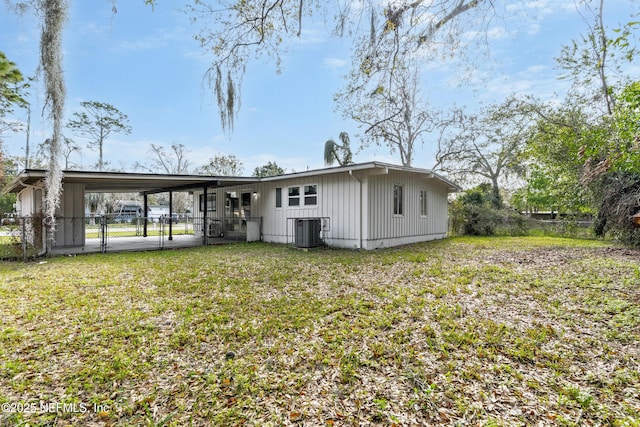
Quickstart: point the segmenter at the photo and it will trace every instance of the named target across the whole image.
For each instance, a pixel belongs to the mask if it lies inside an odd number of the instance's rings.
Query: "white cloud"
[[[527,34],[531,35],[535,35],[539,33],[540,31],[541,25],[538,23],[532,23],[528,26],[527,30]]]
[[[550,67],[543,65],[534,65],[527,67],[525,70],[518,73],[520,75],[526,75],[537,74],[549,71]]]
[[[81,31],[82,34],[90,34],[101,35],[110,31],[114,28],[110,25],[99,25],[94,22],[87,22],[82,26]]]
[[[329,58],[324,58],[323,63],[324,66],[333,70],[335,70],[344,67],[348,62],[348,61],[344,59],[328,57]]]
[[[203,50],[187,50],[182,56],[187,59],[191,59],[204,64],[210,65],[212,61],[210,53]]]
[[[122,40],[117,45],[115,49],[116,51],[121,50],[144,50],[164,48],[177,41],[191,39],[190,33],[183,28],[179,26],[169,31],[162,29],[157,29],[151,33],[151,34],[138,39],[126,40]]]
[[[491,40],[500,40],[515,36],[512,32],[508,32],[504,27],[500,26],[498,27],[493,27],[488,29],[486,33],[486,37]]]
[[[542,17],[561,12],[567,12],[576,11],[577,3],[573,0],[533,0],[531,1],[527,1],[523,3],[517,2],[512,3],[506,6],[506,10],[510,12],[524,12],[528,14],[534,14],[537,16]]]
[[[464,33],[463,36],[464,40],[469,41],[480,39],[484,39],[490,42],[496,40],[503,40],[517,37],[517,31],[513,30],[509,31],[503,26],[494,26],[486,30],[480,31],[469,31]]]
[[[293,40],[293,44],[303,46],[324,43],[327,39],[327,35],[326,31],[310,28],[305,28],[303,25],[302,31],[300,37],[295,37]]]
[[[502,99],[513,94],[526,95],[532,95],[544,101],[549,101],[555,99],[559,96],[563,97],[569,83],[558,80],[554,74],[549,72],[549,68],[542,66],[533,66],[517,73],[513,76],[501,75],[492,80],[487,82],[485,94],[490,98],[498,102]]]
[[[202,146],[196,147],[190,146],[192,147],[188,147],[189,151],[187,154],[187,158],[191,163],[192,167],[197,167],[206,164],[212,158],[220,152],[220,150],[216,150],[211,146]]]

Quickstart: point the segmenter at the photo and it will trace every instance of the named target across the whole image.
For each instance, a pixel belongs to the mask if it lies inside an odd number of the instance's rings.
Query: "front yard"
[[[169,425],[272,426],[413,425],[588,425],[640,426],[640,252],[591,241],[525,237],[521,238],[461,238],[372,252],[325,250],[302,252],[278,245],[245,244],[174,251],[59,257],[31,263],[3,263],[0,268],[0,425]]]

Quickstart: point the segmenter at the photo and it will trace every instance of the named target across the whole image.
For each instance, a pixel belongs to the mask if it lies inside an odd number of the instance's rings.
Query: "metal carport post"
[[[172,224],[173,222],[172,218],[173,208],[173,192],[169,190],[169,235],[168,240],[173,240],[172,231]]]

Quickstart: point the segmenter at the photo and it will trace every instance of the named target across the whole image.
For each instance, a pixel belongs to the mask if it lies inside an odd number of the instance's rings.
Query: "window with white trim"
[[[288,199],[289,201],[288,206],[313,206],[317,205],[318,195],[318,184],[310,184],[299,187],[301,186],[288,187]]]
[[[280,187],[278,187],[274,190],[276,190],[276,196],[275,207],[277,208],[281,208],[282,206],[282,188]]]
[[[394,211],[394,215],[403,215],[403,186],[398,184],[394,184],[393,195]]]
[[[314,184],[310,185],[305,185],[304,188],[304,205],[306,206],[313,205],[317,205],[317,184]]]
[[[424,190],[420,190],[420,201],[419,199],[420,205],[420,216],[425,217],[428,215],[428,195],[427,191],[423,189]]]
[[[289,187],[288,190],[288,206],[300,206],[300,187],[295,186],[297,187]]]

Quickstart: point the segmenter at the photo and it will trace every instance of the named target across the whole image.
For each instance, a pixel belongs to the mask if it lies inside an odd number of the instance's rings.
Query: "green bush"
[[[640,174],[636,172],[629,172],[619,171],[605,174],[593,184],[600,204],[594,227],[595,234],[600,237],[610,236],[626,245],[640,247],[640,228],[635,227],[631,219],[634,214],[640,212]]]
[[[485,236],[500,234],[505,235],[526,235],[531,225],[530,221],[517,211],[504,207],[495,209],[490,186],[486,184],[481,185],[464,193],[460,198],[451,204],[452,231],[457,234]]]
[[[464,214],[463,234],[470,235],[491,235],[495,234],[498,217],[497,211],[491,208],[485,206],[471,205],[466,205],[463,210]]]

